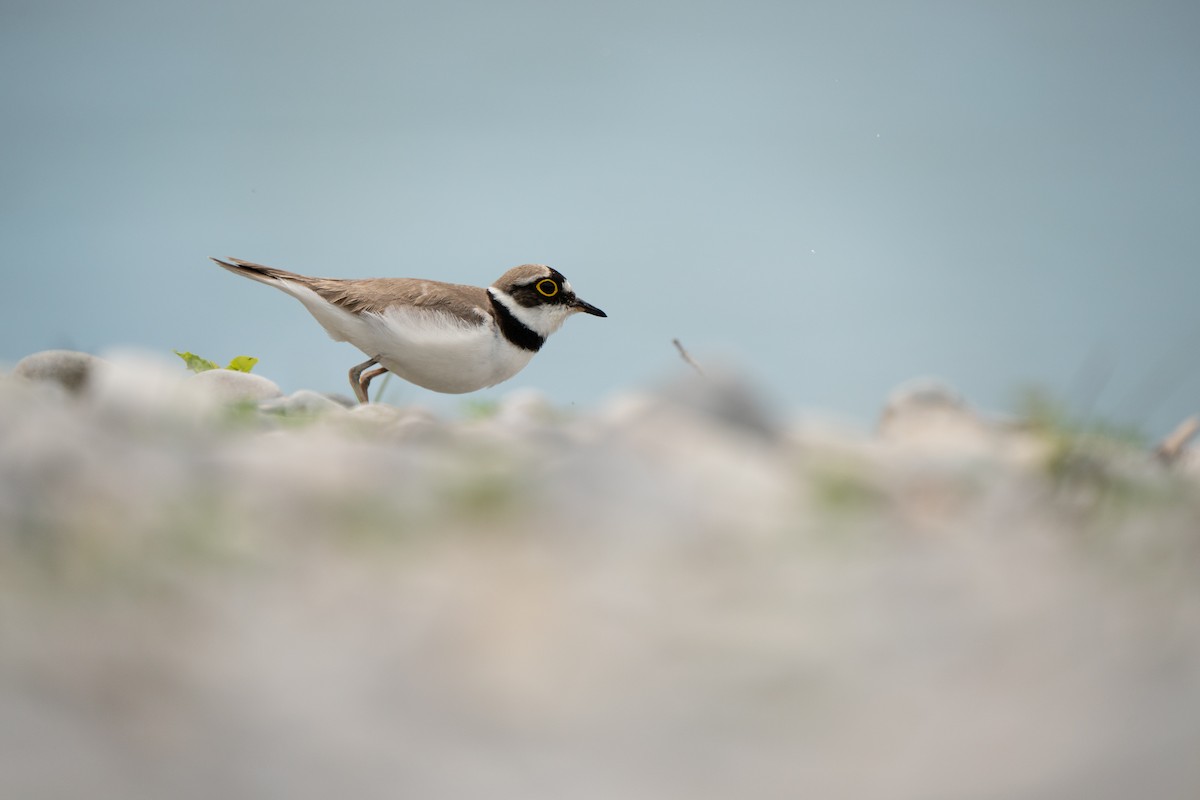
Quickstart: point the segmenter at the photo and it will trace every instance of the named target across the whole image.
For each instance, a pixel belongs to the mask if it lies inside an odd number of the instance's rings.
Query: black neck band
[[[488,295],[501,332],[512,344],[520,348],[535,352],[539,351],[546,339],[540,335],[519,320],[503,303],[498,301],[489,291]]]

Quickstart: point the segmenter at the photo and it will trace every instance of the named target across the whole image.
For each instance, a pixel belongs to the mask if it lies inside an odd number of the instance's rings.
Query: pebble
[[[543,393],[535,389],[524,388],[513,391],[503,396],[498,405],[494,417],[496,423],[523,430],[540,428],[555,421],[558,412]]]
[[[104,364],[103,360],[87,353],[68,350],[48,350],[31,354],[19,361],[13,370],[12,375],[29,380],[54,383],[61,386],[73,395],[80,395],[86,390],[98,365]]]
[[[994,443],[995,431],[951,389],[934,381],[926,379],[901,385],[892,392],[881,415],[878,428],[879,438],[887,442],[905,445],[918,445],[928,449],[962,453],[988,451]]]
[[[382,403],[359,404],[348,411],[347,417],[357,428],[373,432],[393,441],[416,441],[431,442],[445,438],[447,433],[446,428],[433,413],[425,409],[400,407]]]
[[[708,420],[728,429],[766,441],[778,441],[782,430],[782,425],[770,405],[758,392],[751,381],[734,370],[709,368],[704,375],[688,374],[669,383],[660,390],[660,396],[672,404],[699,414]]]
[[[340,403],[324,394],[310,390],[299,390],[290,395],[269,400],[260,405],[260,410],[265,412],[285,415],[311,415],[333,413],[347,413],[347,409]]]
[[[260,403],[282,397],[282,393],[278,385],[267,378],[254,374],[222,369],[215,369],[195,374],[186,380],[187,386],[212,399],[224,404],[244,402]]]

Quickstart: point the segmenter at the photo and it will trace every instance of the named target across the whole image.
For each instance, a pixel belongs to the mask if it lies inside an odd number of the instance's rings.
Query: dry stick
[[[1173,464],[1180,456],[1190,440],[1200,431],[1200,416],[1190,416],[1182,422],[1156,447],[1154,454],[1158,460],[1167,465]]]
[[[679,352],[683,360],[693,368],[695,369],[697,373],[703,377],[705,374],[703,370],[700,366],[691,356],[684,347],[678,338],[674,338],[672,342]]]

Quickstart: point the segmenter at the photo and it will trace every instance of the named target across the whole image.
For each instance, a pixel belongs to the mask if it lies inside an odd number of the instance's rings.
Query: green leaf
[[[235,371],[248,373],[252,371],[253,367],[258,363],[259,359],[255,357],[242,355],[232,359],[226,369]]]
[[[181,352],[176,350],[174,353],[183,359],[188,369],[194,372],[198,373],[219,368],[216,363],[200,357],[190,352]]]

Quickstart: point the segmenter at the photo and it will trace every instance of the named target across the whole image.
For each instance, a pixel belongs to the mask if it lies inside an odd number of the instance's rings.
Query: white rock
[[[395,423],[408,415],[410,410],[384,403],[366,403],[354,406],[349,411],[350,416],[355,420],[374,425],[385,425]]]
[[[328,413],[341,414],[348,413],[346,408],[326,395],[310,390],[300,390],[288,396],[270,400],[260,405],[260,410],[267,412],[281,414],[324,414]]]
[[[12,371],[13,376],[29,380],[56,383],[72,394],[80,394],[85,391],[98,365],[103,363],[102,359],[86,353],[67,350],[48,350],[32,354],[19,361]]]
[[[677,405],[701,414],[713,421],[740,433],[767,440],[777,440],[781,431],[781,425],[767,402],[747,377],[732,369],[708,367],[704,375],[688,374],[666,385],[660,392],[661,397]]]
[[[545,394],[535,389],[526,388],[512,391],[503,396],[493,417],[497,423],[521,429],[532,427],[540,427],[555,420],[557,413]]]
[[[997,458],[1019,466],[1042,463],[1049,453],[1050,443],[1011,420],[981,414],[969,406],[959,394],[942,384],[927,378],[902,385],[892,392],[880,419],[877,434],[880,442],[887,446],[898,446],[902,450],[931,455],[947,456],[952,459]]]
[[[102,368],[95,370],[87,388],[87,396],[98,409],[122,416],[168,418],[178,416],[201,416],[211,403],[202,403],[198,396],[183,389],[187,374],[177,362],[171,362],[158,353],[126,349],[107,352]]]
[[[281,397],[282,393],[277,384],[270,380],[258,375],[223,369],[215,369],[192,375],[186,382],[189,388],[217,401],[226,404],[245,402],[259,403]]]
[[[994,434],[989,425],[972,410],[955,391],[941,384],[927,379],[900,386],[892,392],[882,413],[878,428],[879,437],[888,442],[963,453],[990,450],[994,443]]]
[[[426,409],[417,407],[402,407],[381,403],[358,404],[348,412],[347,416],[357,428],[377,432],[392,440],[424,440],[442,436],[447,431],[436,415]]]

